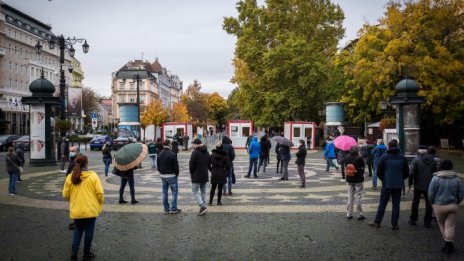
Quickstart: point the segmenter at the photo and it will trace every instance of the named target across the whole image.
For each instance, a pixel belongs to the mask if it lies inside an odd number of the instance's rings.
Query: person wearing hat
[[[191,155],[189,163],[189,171],[191,176],[192,188],[192,193],[200,208],[198,215],[201,216],[205,214],[208,210],[205,199],[206,199],[206,184],[209,180],[208,171],[212,170],[211,162],[211,158],[206,146],[202,144],[201,140],[197,138],[192,142],[194,149]]]
[[[418,154],[412,161],[410,165],[409,176],[409,189],[414,184],[414,197],[412,202],[410,219],[409,222],[410,225],[416,225],[418,218],[418,209],[421,197],[423,196],[425,200],[426,210],[424,220],[424,227],[429,228],[431,227],[432,213],[432,207],[427,197],[428,189],[434,173],[437,169],[437,165],[434,157],[428,154],[426,146],[420,145],[418,148]]]

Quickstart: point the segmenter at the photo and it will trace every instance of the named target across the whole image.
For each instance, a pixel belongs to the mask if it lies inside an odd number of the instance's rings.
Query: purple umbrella
[[[346,151],[351,150],[349,149],[353,146],[356,146],[357,144],[356,140],[350,136],[344,135],[342,135],[335,138],[334,143],[335,147],[341,150]]]

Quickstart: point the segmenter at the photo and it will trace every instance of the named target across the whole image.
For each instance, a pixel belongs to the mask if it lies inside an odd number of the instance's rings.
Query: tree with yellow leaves
[[[141,119],[141,126],[145,128],[146,126],[151,125],[160,126],[165,122],[166,122],[169,116],[169,110],[163,106],[162,100],[156,99],[148,105],[145,110],[141,116],[140,121]],[[155,130],[154,139],[155,140],[156,138],[156,132]]]
[[[225,124],[228,111],[228,105],[225,99],[216,92],[213,93],[208,96],[208,105],[210,114],[209,115],[210,120],[214,121],[216,124],[220,126]]]
[[[171,114],[171,120],[174,122],[187,122],[189,121],[189,117],[187,109],[187,107],[182,101],[178,101],[180,102],[177,102],[172,105]]]

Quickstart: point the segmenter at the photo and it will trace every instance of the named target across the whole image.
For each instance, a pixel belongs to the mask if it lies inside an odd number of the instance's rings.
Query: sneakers
[[[207,213],[208,209],[209,208],[203,207],[201,207],[199,211],[198,215],[201,216]]]
[[[172,210],[168,213],[173,214],[177,214],[181,212],[182,210],[178,208],[174,210]]]
[[[378,228],[380,227],[380,224],[379,224],[374,221],[371,221],[366,224],[369,226],[370,226]]]
[[[18,179],[17,182],[22,182],[23,180],[22,179]]]
[[[347,219],[353,219],[353,216],[349,215],[351,216],[347,216]]]
[[[9,193],[10,196],[12,196],[16,195],[16,193]]]

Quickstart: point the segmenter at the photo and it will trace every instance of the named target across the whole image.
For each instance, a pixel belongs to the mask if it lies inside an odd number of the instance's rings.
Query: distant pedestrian
[[[124,204],[128,202],[123,198],[125,188],[127,183],[129,183],[129,186],[131,198],[131,204],[137,204],[138,202],[135,198],[135,187],[134,174],[134,170],[138,168],[139,167],[135,167],[135,168],[124,171],[119,170],[115,168],[116,173],[115,174],[119,176],[120,176],[121,180],[119,192],[119,204]]]
[[[222,192],[224,184],[227,182],[227,173],[230,168],[230,162],[227,156],[227,152],[223,149],[223,145],[221,143],[217,144],[215,149],[213,149],[211,156],[211,186],[210,193],[209,206],[212,206],[215,193],[216,187],[218,188],[218,193],[217,206],[222,205],[221,199],[222,197]]]
[[[9,184],[8,189],[9,195],[15,195],[17,194],[16,189],[16,184],[18,180],[18,174],[20,173],[21,167],[21,161],[16,154],[13,147],[9,147],[7,151],[6,157],[5,162],[6,160],[6,170],[9,175]]]
[[[205,145],[203,145],[200,139],[196,139],[192,142],[194,147],[189,163],[189,171],[191,176],[192,188],[192,193],[200,208],[198,215],[204,215],[208,210],[205,199],[206,195],[206,184],[209,180],[208,171],[211,171],[211,158],[209,153]]]
[[[367,140],[365,139],[359,139],[358,142],[361,157],[363,158],[364,162],[368,169],[369,177],[373,176],[372,175],[372,145],[367,144]]]
[[[187,151],[188,150],[188,146],[189,136],[188,137],[187,133],[184,133],[183,137],[181,138],[183,139],[184,151]]]
[[[373,158],[373,164],[374,170],[373,168],[372,185],[374,190],[378,189],[377,188],[377,171],[378,163],[379,163],[382,156],[386,153],[387,149],[382,139],[378,139],[377,142],[377,146],[375,146],[372,152]]]
[[[260,171],[261,166],[263,167],[263,171],[261,173],[264,174],[266,173],[266,167],[268,163],[268,160],[270,149],[267,136],[262,136],[259,143],[260,144],[260,148],[259,163],[257,172],[260,173]]]
[[[414,197],[412,202],[410,219],[409,222],[410,225],[416,225],[418,218],[418,209],[421,197],[424,197],[425,201],[426,210],[424,220],[424,227],[429,228],[431,227],[432,215],[432,207],[427,197],[428,193],[428,189],[433,176],[433,173],[437,171],[436,163],[433,157],[427,153],[427,147],[421,144],[418,148],[418,154],[412,161],[410,165],[409,176],[409,189],[414,184]]]
[[[230,168],[227,171],[227,183],[223,188],[223,195],[232,195],[232,185],[234,182],[234,173],[233,162],[236,156],[234,148],[232,145],[232,142],[229,137],[223,135],[222,140],[223,149],[226,153],[230,164]]]
[[[176,154],[177,155],[179,151],[179,144],[177,140],[176,139],[173,139],[172,143],[171,141],[171,148],[172,152]]]
[[[339,168],[337,164],[334,161],[336,157],[334,144],[332,140],[332,136],[330,135],[329,135],[325,149],[324,154],[323,153],[325,160],[326,158],[326,171],[328,172],[331,166],[335,168],[338,173]],[[342,173],[343,178],[344,180],[344,173]]]
[[[283,176],[279,180],[288,181],[288,166],[289,162],[291,159],[290,147],[286,145],[282,145],[281,150],[281,157],[283,169]]]
[[[85,232],[84,242],[83,260],[89,260],[95,258],[96,255],[91,251],[91,247],[94,235],[96,218],[99,216],[102,211],[104,200],[104,192],[100,180],[95,172],[88,170],[88,160],[85,155],[81,155],[76,158],[76,164],[73,170],[72,175],[68,175],[65,182],[62,194],[64,198],[70,202],[70,218],[75,220],[76,228],[73,233],[71,260],[78,260],[77,256],[82,236]]]
[[[171,146],[170,140],[165,140],[163,149],[160,153],[157,158],[157,167],[160,174],[161,179],[162,183],[162,198],[164,210],[165,213],[176,214],[182,211],[177,207],[178,189],[178,185],[179,167],[178,160],[176,154],[171,151]],[[171,189],[172,197],[171,205],[169,201],[168,193],[169,188]]]
[[[105,176],[108,176],[109,168],[112,161],[111,148],[111,143],[108,141],[107,141],[102,148],[102,155],[103,159],[102,159],[105,166],[105,171],[104,169]]]
[[[358,147],[355,145],[350,149],[349,154],[345,159],[343,163],[345,167],[345,176],[348,187],[347,213],[346,215],[348,219],[353,219],[353,207],[356,200],[357,205],[358,220],[364,220],[365,218],[363,212],[362,204],[363,188],[364,176],[365,164],[362,157],[359,154]],[[353,169],[349,167],[355,167]]]
[[[246,143],[246,148],[248,152],[248,150],[250,145],[253,139],[253,136],[251,135],[250,134],[247,138]]]
[[[80,155],[80,151],[79,147],[75,146],[69,149],[69,156],[70,162],[68,166],[68,168],[66,172],[67,175],[71,174],[72,171],[75,165],[75,161],[76,157]]]
[[[155,170],[156,168],[157,170],[157,150],[156,143],[152,140],[148,145],[148,154],[151,164],[151,168]]]
[[[161,138],[157,138],[155,145],[156,145],[156,152],[158,156],[159,154],[162,150],[163,150],[164,146]]]
[[[253,169],[253,175],[256,179],[258,177],[257,174],[257,165],[259,157],[261,153],[261,147],[258,141],[257,137],[253,136],[252,140],[249,146],[248,145],[249,161],[249,167],[247,175],[244,177],[249,178],[250,178],[250,176]]]
[[[455,251],[454,244],[455,227],[459,208],[458,206],[464,198],[464,187],[459,178],[456,172],[452,171],[453,165],[450,160],[443,160],[440,165],[441,170],[436,173],[431,182],[428,191],[428,198],[433,208],[443,238],[445,242],[444,246],[441,250],[445,253],[450,254]]]
[[[281,151],[282,145],[278,143],[277,143],[275,147],[276,159],[277,160],[276,173],[279,173],[279,164],[280,166],[280,173],[282,173],[283,168],[283,164],[281,158]]]
[[[270,152],[272,148],[272,144],[270,140],[269,136],[266,135],[267,139],[266,138],[267,146],[267,165],[271,164],[270,163]]]
[[[20,166],[23,170],[25,164],[24,149],[24,145],[21,143],[16,145],[16,149],[15,152],[17,156],[21,162]],[[22,182],[21,175],[22,174],[21,171],[18,174],[18,178],[17,182]]]
[[[298,174],[300,178],[301,181],[300,188],[305,188],[305,184],[306,182],[304,169],[306,156],[307,156],[307,151],[304,140],[300,140],[299,143],[300,143],[299,146],[298,151],[296,154],[296,156],[297,158],[295,163],[297,164]]]
[[[66,172],[65,167],[66,162],[68,161],[69,147],[69,140],[65,137],[62,138],[61,146],[60,149],[61,147],[60,153],[61,151],[61,173],[65,173]]]
[[[369,226],[380,227],[385,211],[387,205],[391,196],[392,202],[392,211],[391,224],[393,230],[399,230],[398,221],[400,213],[400,206],[401,194],[404,187],[404,181],[409,175],[409,168],[407,160],[405,156],[401,154],[397,140],[394,139],[389,142],[388,147],[387,154],[381,158],[377,168],[377,174],[382,183],[382,188],[380,196],[380,200],[375,220],[368,223]]]
[[[436,163],[436,169],[439,170],[440,170],[440,165],[442,160],[438,157],[437,158],[436,151],[436,147],[432,145],[427,148],[427,150],[428,154],[433,157]]]

